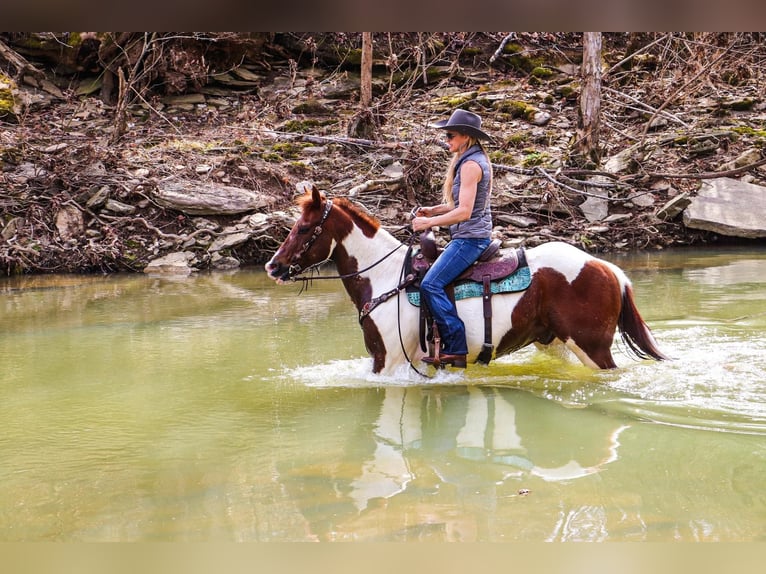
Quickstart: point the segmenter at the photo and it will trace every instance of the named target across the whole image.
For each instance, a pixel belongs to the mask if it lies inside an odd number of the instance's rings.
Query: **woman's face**
[[[449,146],[449,150],[451,153],[455,153],[465,148],[468,142],[469,138],[467,135],[451,130],[447,130],[445,134],[446,139]]]

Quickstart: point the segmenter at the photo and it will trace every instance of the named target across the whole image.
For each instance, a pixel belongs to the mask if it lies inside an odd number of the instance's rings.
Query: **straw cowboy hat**
[[[452,114],[449,119],[440,121],[430,124],[430,127],[453,131],[465,134],[478,139],[492,140],[493,138],[480,129],[482,121],[480,116],[472,112],[461,109],[457,109]]]

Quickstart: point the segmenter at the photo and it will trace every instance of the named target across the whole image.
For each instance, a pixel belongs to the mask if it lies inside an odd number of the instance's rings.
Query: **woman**
[[[424,362],[438,366],[446,364],[461,368],[466,368],[467,343],[464,323],[458,315],[454,304],[446,293],[445,288],[476,260],[491,242],[492,221],[490,202],[493,175],[490,161],[480,142],[492,138],[481,130],[481,117],[474,113],[460,109],[454,111],[448,120],[435,123],[431,126],[445,131],[449,149],[453,156],[447,170],[443,188],[443,204],[419,208],[411,224],[415,231],[423,231],[435,226],[449,226],[450,240],[443,252],[425,275],[421,283],[421,294],[435,319],[441,339],[442,347],[437,357],[424,357]]]

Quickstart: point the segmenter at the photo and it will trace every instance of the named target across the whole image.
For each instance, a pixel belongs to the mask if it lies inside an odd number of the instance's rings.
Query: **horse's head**
[[[285,282],[292,279],[301,272],[328,259],[333,249],[333,239],[332,234],[326,232],[325,224],[332,208],[332,201],[326,198],[325,194],[318,191],[316,187],[312,185],[310,189],[298,199],[298,205],[302,208],[300,216],[292,228],[288,236],[265,267],[268,275],[279,283]]]

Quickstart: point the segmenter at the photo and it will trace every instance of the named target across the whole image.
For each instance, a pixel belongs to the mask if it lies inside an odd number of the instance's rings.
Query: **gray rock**
[[[218,270],[229,270],[236,269],[240,267],[240,262],[236,258],[228,256],[223,257],[219,256],[220,257],[213,257],[211,261],[211,268]]]
[[[249,190],[232,186],[213,184],[202,184],[192,181],[169,181],[162,184],[152,191],[153,197],[157,203],[164,207],[173,209],[192,215],[237,214],[260,209],[269,205],[271,200],[268,196]]]
[[[0,236],[7,241],[15,234],[19,226],[22,222],[21,218],[15,217],[8,221],[2,229]]]
[[[762,159],[760,150],[756,148],[752,148],[747,150],[733,160],[722,165],[719,169],[721,171],[733,170],[757,162]]]
[[[604,223],[619,223],[631,219],[632,215],[628,213],[622,214],[614,214],[610,215],[604,219]]]
[[[710,231],[723,235],[750,238],[766,237],[766,219],[763,214],[766,213],[766,187],[742,182],[729,177],[703,181],[700,190],[683,213],[683,221],[686,227]]]
[[[657,218],[666,221],[670,221],[678,216],[688,207],[692,200],[688,197],[688,193],[685,192],[672,198],[661,207],[655,214]]]
[[[57,213],[55,219],[55,224],[61,239],[65,241],[81,237],[85,230],[83,217],[81,211],[72,205],[64,205]]]
[[[402,177],[404,173],[404,169],[401,163],[397,161],[389,165],[382,171],[382,175],[389,178],[398,178]]]
[[[593,188],[587,188],[589,193],[594,194],[589,196],[579,207],[586,219],[591,223],[603,220],[608,214],[608,193],[605,189],[591,187]]]
[[[135,206],[129,205],[110,198],[106,200],[104,207],[107,210],[117,214],[124,215],[128,215],[133,214],[136,210]]]
[[[551,119],[551,114],[547,113],[549,112],[539,110],[539,111],[535,112],[531,121],[532,125],[542,126],[546,125]]]
[[[225,229],[222,234],[215,239],[208,249],[209,252],[215,252],[234,247],[241,244],[250,239],[252,232],[247,230],[240,231],[236,231]]]
[[[192,252],[185,251],[171,253],[156,259],[148,263],[143,272],[149,274],[176,275],[187,275],[191,274],[193,270],[189,264],[195,257]]]
[[[103,162],[98,160],[93,163],[87,166],[83,171],[83,175],[92,176],[103,176],[107,174],[106,168]]]
[[[46,177],[48,175],[48,171],[43,168],[39,167],[32,163],[27,162],[19,165],[15,170],[3,175],[12,183],[22,185],[33,179]]]
[[[516,215],[500,213],[494,216],[496,219],[504,223],[520,228],[527,228],[537,224],[537,220],[533,218],[520,215]]]
[[[97,209],[101,207],[106,203],[109,198],[110,192],[109,186],[102,186],[93,193],[89,198],[86,203],[86,207],[89,209]]]
[[[649,207],[655,204],[654,196],[650,193],[640,192],[642,193],[633,193],[629,195],[629,200],[635,205],[641,207]]]

